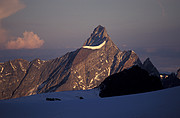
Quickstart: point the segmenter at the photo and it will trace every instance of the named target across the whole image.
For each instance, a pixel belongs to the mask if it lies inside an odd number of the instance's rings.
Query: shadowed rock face
[[[160,76],[158,71],[155,66],[154,66],[150,60],[150,58],[148,58],[144,61],[143,66],[143,68],[151,75],[153,75],[159,77]]]
[[[54,92],[72,90],[85,90],[93,88],[99,86],[104,79],[110,75],[131,67],[134,65],[142,66],[142,64],[135,52],[130,50],[128,51],[120,51],[110,38],[105,28],[99,25],[99,26],[95,28],[93,32],[81,48],[77,49],[76,51],[70,52],[61,57],[51,60],[45,61],[39,60],[41,59],[36,59],[30,62],[23,60],[16,60],[0,64],[0,98],[3,99],[15,98],[25,96],[41,93],[48,92]],[[92,49],[83,48],[83,46],[99,46],[100,44],[101,46],[100,48]],[[104,42],[105,42],[102,46],[101,44]],[[11,82],[11,86],[9,85]]]
[[[132,94],[140,93],[145,92],[151,91],[158,90],[163,88],[161,83],[160,78],[159,78],[155,76],[150,76],[148,72],[144,70],[137,66],[133,66],[133,67],[127,70],[124,70],[121,72],[111,75],[104,80],[100,85],[100,97],[107,97],[116,96]]]
[[[177,71],[177,78],[180,79],[180,67]]]
[[[100,25],[96,27],[91,35],[84,44],[83,46],[97,46],[101,44],[105,41],[111,40],[110,39],[109,34],[108,36],[106,29],[104,29],[106,28]]]
[[[178,73],[179,69],[177,72],[177,76],[175,73],[171,73],[170,76],[169,74],[167,78],[164,78],[161,80],[164,88],[169,88],[177,86],[180,86],[180,79],[178,77]]]

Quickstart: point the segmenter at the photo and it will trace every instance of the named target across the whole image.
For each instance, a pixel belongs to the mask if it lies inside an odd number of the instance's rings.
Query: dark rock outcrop
[[[180,79],[180,67],[177,71],[177,78]]]
[[[144,61],[143,65],[143,69],[145,69],[150,75],[154,75],[155,76],[160,77],[159,73],[157,69],[152,63],[150,60],[150,58],[148,58]]]
[[[133,94],[139,93],[152,91],[157,90],[159,90],[163,88],[161,83],[160,78],[157,78],[159,77],[149,75],[149,74],[146,70],[142,69],[141,68],[137,66],[133,66],[132,68],[126,70],[122,70],[124,71],[112,75],[108,77],[101,83],[99,87],[100,87],[100,92],[99,96],[102,97],[107,97],[124,95]]]
[[[169,75],[167,76],[169,77],[161,79],[162,83],[164,88],[169,88],[177,86],[180,86],[180,79],[176,77],[178,76],[174,73],[172,73]]]

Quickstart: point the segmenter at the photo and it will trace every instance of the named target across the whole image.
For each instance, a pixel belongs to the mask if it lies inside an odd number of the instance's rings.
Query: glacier
[[[103,98],[98,97],[98,89],[85,90],[85,91],[81,90],[77,91],[66,91],[62,92],[46,93],[35,95],[18,98],[14,99],[4,100],[0,100],[0,116],[3,118],[10,118],[14,117],[23,118],[73,118],[71,117],[80,118],[84,117],[89,118],[180,118],[180,111],[179,113],[180,106],[180,86],[178,87],[170,88],[151,92],[136,94],[120,96]],[[46,98],[58,98],[62,101],[46,101]],[[81,96],[85,99],[80,99]]]

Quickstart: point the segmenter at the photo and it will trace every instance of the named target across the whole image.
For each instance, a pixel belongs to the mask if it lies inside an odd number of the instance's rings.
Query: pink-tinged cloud
[[[11,15],[24,8],[26,6],[19,0],[0,0],[0,19],[6,18],[7,17]]]
[[[17,40],[9,41],[7,44],[7,49],[31,49],[40,48],[42,45],[43,47],[44,41],[43,39],[42,41],[38,35],[33,33],[34,32],[29,32],[25,31],[23,34],[23,37],[18,37]]]
[[[25,8],[25,5],[19,0],[0,0],[0,49],[5,48],[5,44],[7,43],[8,37],[8,31],[4,29],[1,25],[2,20],[5,18],[6,18],[11,15],[24,8]]]
[[[7,37],[7,31],[5,29],[1,28],[1,23],[0,25],[0,45],[1,49],[3,46],[2,43],[3,45],[6,41]],[[1,21],[0,20],[0,22],[1,22]]]

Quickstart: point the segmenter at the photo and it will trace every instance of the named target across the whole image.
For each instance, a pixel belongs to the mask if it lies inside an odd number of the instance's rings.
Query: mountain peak
[[[106,30],[105,27],[104,27],[100,25],[99,25],[94,29],[93,34],[98,34],[105,31]]]
[[[106,41],[110,39],[109,35],[108,35],[106,30],[105,27],[104,27],[100,25],[98,25],[94,30],[92,34],[91,35],[84,44],[83,46],[98,46],[104,43],[106,43]]]
[[[150,60],[150,58],[148,58],[144,61],[143,65],[144,69],[149,72],[150,75],[153,75],[159,77],[159,73],[157,69],[152,63]]]
[[[149,61],[150,61],[150,60],[149,56],[146,60]]]

